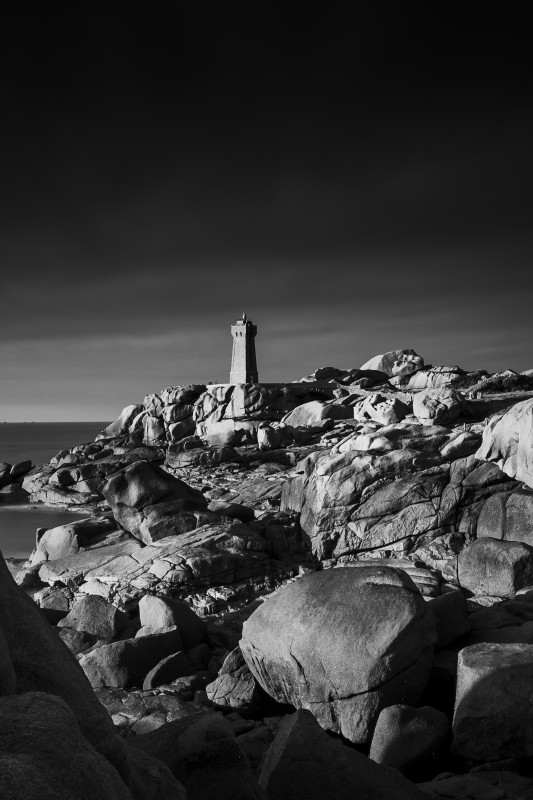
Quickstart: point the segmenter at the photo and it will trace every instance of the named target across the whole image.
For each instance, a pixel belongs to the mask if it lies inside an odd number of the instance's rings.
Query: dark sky
[[[207,2],[191,0],[181,3],[92,3],[60,12],[43,5],[37,14],[21,3],[3,23],[0,42],[7,64],[0,77],[2,159],[0,265],[0,420],[113,419],[123,406],[170,384],[228,379],[231,349],[229,325],[245,311],[259,327],[257,346],[260,380],[293,380],[321,366],[358,367],[376,352],[412,346],[430,363],[494,370],[533,368],[532,123],[525,3],[431,2]]]

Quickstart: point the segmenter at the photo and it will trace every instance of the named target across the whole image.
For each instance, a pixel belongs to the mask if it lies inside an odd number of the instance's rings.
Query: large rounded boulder
[[[241,650],[252,673],[266,692],[279,702],[310,710],[324,729],[340,733],[355,744],[369,741],[381,708],[398,703],[415,704],[427,683],[436,636],[434,618],[412,580],[401,570],[375,566],[331,569],[308,575],[284,587],[266,600],[244,624]]]

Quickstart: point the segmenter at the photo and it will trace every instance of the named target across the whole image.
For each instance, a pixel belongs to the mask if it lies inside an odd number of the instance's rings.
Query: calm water
[[[62,449],[70,448],[77,444],[93,441],[95,437],[109,423],[103,422],[83,422],[79,423],[0,423],[0,461],[11,463],[31,459],[34,465],[45,463]],[[35,532],[38,527],[51,528],[86,516],[35,505],[31,507],[8,506],[0,502],[0,549],[6,557],[24,558],[29,555],[35,544]]]
[[[30,458],[35,466],[47,462],[62,449],[69,449],[75,445],[91,441],[110,423],[102,422],[81,422],[77,423],[0,423],[0,461],[12,463]]]

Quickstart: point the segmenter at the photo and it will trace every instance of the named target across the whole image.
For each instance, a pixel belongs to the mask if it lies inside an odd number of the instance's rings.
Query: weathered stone
[[[409,411],[408,406],[393,396],[376,393],[367,397],[354,407],[355,414],[363,417],[367,417],[385,425],[395,424],[403,420]]]
[[[167,449],[166,463],[171,467],[177,469],[182,469],[196,467],[211,467],[220,464],[240,460],[239,454],[231,446],[196,448],[185,450],[171,446]]]
[[[105,428],[102,434],[103,438],[111,438],[123,435],[128,433],[130,426],[135,418],[143,411],[143,406],[138,404],[134,404],[125,407],[122,411],[117,420]]]
[[[31,492],[31,501],[42,503],[46,505],[57,506],[63,508],[74,508],[91,506],[102,499],[100,495],[93,491],[89,492],[81,492],[73,491],[61,488],[55,488],[51,486],[44,486]]]
[[[384,567],[401,570],[409,576],[422,595],[427,598],[433,598],[440,594],[440,576],[435,571],[420,565],[414,563],[408,559],[395,558],[367,559],[369,558],[358,561],[345,561],[341,558],[338,565],[353,568]]]
[[[493,416],[484,430],[482,444],[476,454],[477,458],[496,463],[504,473],[526,484],[529,488],[533,488],[533,399],[528,399],[514,405],[504,414]]]
[[[184,405],[194,404],[194,403],[205,390],[206,386],[202,384],[200,385],[183,385],[165,388],[160,393],[161,399],[165,405],[177,404]]]
[[[444,388],[442,389],[430,389],[422,391],[414,395],[413,400],[413,413],[422,423],[439,424],[447,423],[457,418],[461,413],[463,409],[465,401],[459,393],[452,388]]]
[[[237,647],[227,656],[217,678],[206,687],[207,696],[212,703],[218,707],[236,709],[242,712],[253,714],[267,705],[266,701],[270,700],[250,670],[239,647]]]
[[[11,466],[9,473],[11,480],[13,481],[27,474],[31,470],[33,466],[31,460],[25,460],[16,463]]]
[[[80,663],[93,687],[117,687],[142,686],[145,677],[149,671],[165,657],[177,651],[181,645],[179,636],[174,630],[162,633],[109,643],[95,649],[81,657]]]
[[[260,479],[249,483],[240,489],[239,493],[233,498],[232,502],[242,505],[249,506],[269,506],[277,504],[280,500],[285,480],[286,479],[282,478],[278,480]]]
[[[266,600],[244,624],[241,649],[251,671],[267,693],[279,702],[310,709],[324,728],[341,733],[352,742],[367,742],[381,708],[399,702],[416,702],[428,678],[435,639],[434,621],[415,585],[405,573],[387,568],[368,567],[356,569],[342,568],[314,573],[284,587]]]
[[[154,393],[149,393],[144,397],[143,402],[143,406],[147,412],[155,418],[159,418],[162,414],[163,408],[163,403],[162,398],[158,395]]]
[[[200,491],[193,489],[183,482],[165,472],[158,467],[145,461],[138,461],[128,466],[111,477],[103,488],[103,493],[119,523],[134,535],[148,543],[169,534],[174,526],[176,534],[198,526],[193,512],[206,510],[207,501]],[[175,517],[174,522],[168,520],[169,515]],[[161,522],[162,517],[166,519]]]
[[[117,529],[116,521],[107,517],[85,519],[48,529],[40,538],[36,548],[29,559],[32,565],[45,561],[51,561],[75,554],[90,543]]]
[[[282,720],[277,735],[262,761],[260,768],[259,781],[271,800],[323,800],[328,797],[338,800],[399,800],[421,800],[425,797],[416,786],[394,770],[376,763],[355,750],[328,736],[318,725],[310,712],[300,710]]]
[[[351,452],[339,454],[326,454],[317,461],[304,487],[301,521],[302,530],[310,537],[313,551],[322,558],[375,549],[407,539],[411,540],[440,525],[436,510],[437,499],[441,496],[449,479],[447,466],[426,471],[418,471],[415,451],[407,450],[393,450],[381,456]],[[378,488],[374,493],[367,490],[379,481]]]
[[[179,632],[183,648],[187,650],[204,641],[207,633],[206,625],[185,602],[171,598],[157,597],[146,593],[139,602],[139,611],[142,631],[151,633],[160,632],[177,628]]]
[[[502,597],[511,596],[524,587],[533,586],[533,547],[519,542],[503,542],[489,537],[485,537],[477,540],[461,551],[458,557],[457,568],[458,579],[461,586],[476,595],[490,595]]]
[[[51,485],[56,485],[60,487],[68,487],[76,482],[76,469],[60,468],[54,474],[50,476],[49,483]]]
[[[420,369],[424,366],[424,359],[411,348],[407,349],[391,351],[374,357],[361,366],[361,370],[376,370],[385,373],[390,376],[399,375],[408,375]]]
[[[36,467],[24,476],[22,484],[23,488],[30,493],[42,488],[48,484],[49,478],[55,473],[55,467],[51,464],[40,467],[42,466]]]
[[[166,437],[165,427],[161,418],[151,416],[149,413],[143,417],[143,442],[146,444],[153,444],[165,441]]]
[[[189,800],[234,800],[267,800],[265,793],[261,790],[234,735],[229,723],[218,715],[210,712],[201,712],[174,721],[151,732],[132,737],[130,743],[132,748],[139,749],[166,764],[185,787]]]
[[[174,500],[147,506],[140,513],[133,510],[127,515],[128,525],[133,535],[147,544],[152,544],[167,537],[181,534],[210,523],[218,521],[217,516],[201,508],[195,510],[196,500]]]
[[[125,779],[129,780],[129,767],[125,758],[124,743],[116,733],[109,717],[96,698],[84,673],[76,659],[60,639],[55,631],[43,618],[42,613],[30,597],[16,585],[0,555],[0,627],[4,633],[17,681],[16,690],[18,694],[42,690],[63,698],[75,714],[82,733],[94,747],[114,764]]]
[[[255,515],[253,509],[242,504],[220,500],[212,500],[208,505],[208,510],[214,513],[222,515],[226,517],[237,519],[244,523],[252,521]]]
[[[321,402],[319,401],[312,401],[298,406],[298,407],[283,417],[283,421],[285,425],[294,427],[305,426],[310,427],[320,426],[324,421],[329,419],[334,420],[353,418],[353,409],[349,406]]]
[[[533,644],[490,644],[484,643],[467,647],[460,651],[458,659],[457,691],[453,725],[453,752],[465,758],[485,762],[510,757],[518,758],[531,757],[533,753],[533,716],[531,712],[531,697],[533,693]]]
[[[510,492],[504,492],[492,495],[484,504],[479,515],[477,525],[477,536],[520,542],[533,546],[533,491],[526,489]]]
[[[449,721],[444,713],[429,706],[418,708],[399,704],[382,709],[376,724],[369,753],[370,758],[380,764],[395,768],[414,781],[427,780],[441,770],[443,758],[446,752],[450,729]]]
[[[62,588],[46,587],[34,593],[33,596],[34,601],[39,605],[50,624],[55,625],[67,615],[70,603],[69,591]]]
[[[132,796],[116,769],[83,736],[73,712],[64,700],[55,696],[38,692],[28,692],[23,694],[0,699],[0,795],[7,800],[40,800],[44,798],[68,800],[131,800]]]
[[[351,437],[333,449],[306,459],[302,465],[303,475],[295,479],[295,489],[287,488],[284,507],[290,502],[301,508],[301,526],[314,553],[322,559],[379,550],[409,554],[445,530],[455,529],[474,537],[480,505],[476,505],[491,495],[515,487],[495,465],[479,462],[473,456],[444,464],[437,448],[447,436],[439,426],[427,426],[428,438],[419,433],[426,426],[401,424],[380,429],[395,442],[395,450],[378,454],[353,451],[335,452],[350,444]],[[436,443],[437,449],[428,448],[428,439]]]
[[[127,615],[100,597],[94,596],[86,596],[76,600],[69,612],[58,624],[59,627],[65,627],[94,635],[99,639],[111,639],[117,636],[129,623]]]
[[[175,443],[181,441],[185,438],[195,433],[195,425],[192,418],[187,418],[175,423],[169,424],[168,429],[168,439],[170,443]]]
[[[234,419],[225,419],[216,422],[212,422],[206,426],[204,437],[205,440],[210,447],[217,447],[234,446],[239,445],[242,440],[244,432],[242,428],[238,428]]]
[[[68,586],[77,586],[82,582],[86,574],[122,556],[126,555],[139,549],[139,542],[135,540],[130,540],[111,545],[82,551],[66,557],[43,563],[39,570],[39,576],[42,581],[51,585],[62,583]]]
[[[444,446],[440,449],[441,457],[446,460],[454,460],[464,458],[475,453],[479,446],[481,440],[481,436],[475,432],[467,431],[458,432],[454,431]]]

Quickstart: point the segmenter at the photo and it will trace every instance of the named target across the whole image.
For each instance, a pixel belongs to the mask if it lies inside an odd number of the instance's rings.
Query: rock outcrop
[[[361,366],[361,370],[376,370],[385,373],[390,376],[400,376],[409,375],[424,367],[424,359],[420,356],[412,349],[402,349],[388,352],[374,357]]]
[[[505,414],[493,416],[484,430],[482,444],[475,455],[480,459],[496,463],[504,473],[517,480],[526,484],[529,488],[533,488],[533,398],[514,404]]]
[[[57,719],[75,742],[88,792],[106,797],[97,780],[100,773],[117,797],[145,800],[187,797],[251,798],[312,797],[461,797],[496,786],[511,795],[531,788],[512,773],[486,772],[453,777],[450,771],[500,761],[532,757],[528,694],[533,642],[533,486],[529,481],[531,401],[518,396],[528,375],[491,376],[450,366],[428,367],[414,351],[392,351],[357,369],[322,368],[295,384],[172,386],[129,408],[94,441],[62,451],[46,465],[0,463],[0,495],[84,510],[86,518],[57,528],[38,530],[35,550],[17,579],[32,598],[15,586],[0,564],[0,704],[24,722],[31,708],[51,731],[49,753],[66,746]],[[37,765],[44,751],[40,728],[20,725],[12,742],[1,736],[0,756],[11,770],[19,751],[34,741]],[[60,753],[62,796],[84,795]],[[29,772],[33,794],[45,797],[49,775],[41,783]],[[339,735],[366,749],[379,764],[341,743]],[[419,788],[388,768],[392,765],[422,784]],[[451,751],[447,720],[454,718]]]

